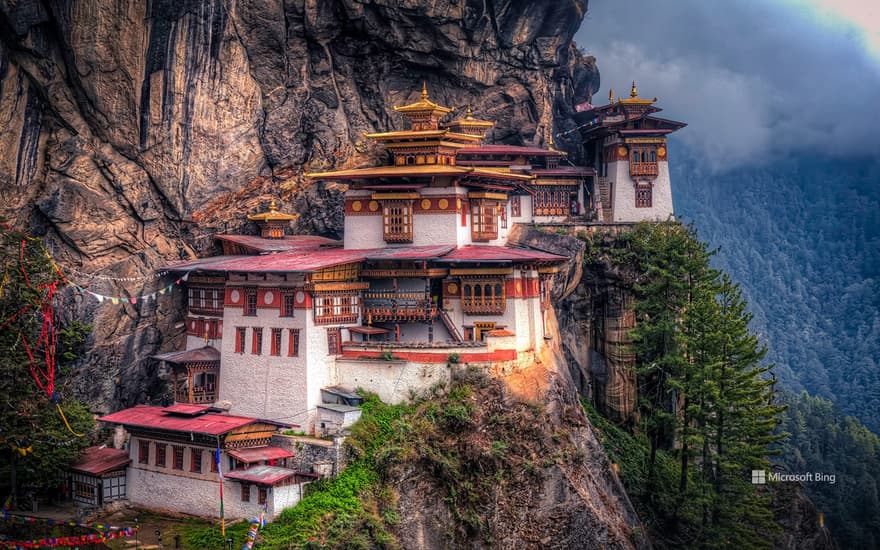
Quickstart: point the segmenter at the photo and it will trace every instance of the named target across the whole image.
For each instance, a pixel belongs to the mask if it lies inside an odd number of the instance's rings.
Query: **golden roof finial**
[[[609,97],[609,103],[613,103],[614,99],[614,92],[613,88],[610,88],[609,90],[609,94],[608,99]]]
[[[273,212],[277,211],[277,205],[275,199],[273,198],[270,203],[269,209],[272,213]]]
[[[635,81],[633,81],[632,84],[630,97],[632,98],[636,98],[638,97],[638,93]]]
[[[473,112],[471,107],[469,103],[466,108],[465,115],[465,119],[471,119],[473,118],[472,114]]]
[[[426,85],[426,81],[423,81],[423,85],[421,93],[421,99],[423,100],[427,100],[429,96],[428,93]]]
[[[549,135],[549,145],[548,150],[553,151],[555,151],[553,135],[552,130]]]

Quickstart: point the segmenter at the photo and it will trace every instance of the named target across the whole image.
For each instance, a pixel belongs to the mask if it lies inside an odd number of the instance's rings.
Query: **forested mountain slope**
[[[797,157],[768,164],[736,168],[723,173],[713,173],[681,144],[674,144],[671,165],[677,213],[697,224],[701,237],[719,249],[715,263],[741,282],[755,316],[753,325],[770,347],[769,359],[778,363],[775,372],[784,387],[796,391],[803,390],[830,399],[846,413],[855,416],[877,433],[880,429],[880,275],[880,159],[845,159]]]

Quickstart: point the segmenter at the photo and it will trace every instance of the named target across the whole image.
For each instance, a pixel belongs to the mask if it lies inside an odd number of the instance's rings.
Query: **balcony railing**
[[[364,316],[365,322],[369,324],[379,322],[408,322],[427,321],[436,317],[437,313],[437,309],[433,306],[426,307],[423,305],[401,305],[391,306],[383,305],[381,306],[366,306],[364,309]]]
[[[659,174],[658,168],[658,164],[655,162],[630,162],[629,167],[631,176],[640,176],[655,177]]]
[[[467,297],[462,298],[462,311],[467,314],[488,314],[492,315],[504,313],[506,306],[505,298],[501,297],[492,298],[492,297]]]
[[[192,400],[190,400],[189,393],[186,389],[179,389],[175,395],[175,401],[181,403],[188,403],[199,404],[214,403],[217,399],[216,388],[212,386],[210,387],[193,387],[192,396]]]

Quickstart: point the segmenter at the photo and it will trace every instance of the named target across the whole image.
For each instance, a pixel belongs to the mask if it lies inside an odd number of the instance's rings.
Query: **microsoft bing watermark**
[[[818,472],[809,472],[797,474],[784,473],[762,470],[752,470],[751,475],[751,481],[753,484],[762,485],[769,483],[782,482],[821,483],[836,484],[836,475]]]

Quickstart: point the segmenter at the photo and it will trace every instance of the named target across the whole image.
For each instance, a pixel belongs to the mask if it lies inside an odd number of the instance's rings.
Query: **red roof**
[[[290,426],[286,424],[249,417],[238,416],[220,413],[207,413],[196,416],[181,416],[171,413],[162,407],[139,405],[98,418],[100,421],[119,424],[129,427],[144,428],[178,432],[196,433],[219,436],[244,426],[257,423],[267,423],[280,426]]]
[[[306,235],[290,236],[286,236],[281,239],[272,239],[248,235],[236,235],[218,234],[214,237],[219,240],[234,243],[261,253],[286,251],[296,249],[304,249],[324,247],[340,246],[341,242],[323,237]]]
[[[536,168],[528,170],[529,173],[539,177],[544,176],[580,177],[583,176],[592,176],[596,175],[595,169],[590,167],[570,166],[562,166],[555,168]]]
[[[166,413],[170,413],[182,415],[193,416],[207,412],[214,407],[209,405],[184,403],[177,403],[163,409]]]
[[[211,346],[204,346],[204,347],[191,350],[176,351],[152,356],[155,359],[172,363],[179,364],[197,362],[220,361],[220,351]]]
[[[237,460],[248,464],[258,462],[265,460],[276,460],[283,459],[295,456],[294,453],[280,447],[266,446],[267,447],[248,448],[228,450],[228,454]]]
[[[218,256],[173,264],[166,269],[173,271],[210,271],[233,272],[312,272],[337,265],[358,262],[368,259],[375,260],[391,259],[396,260],[425,260],[443,256],[455,247],[451,245],[390,247],[373,249],[355,249],[325,248],[302,251],[298,250],[255,256]]]
[[[507,145],[484,145],[479,147],[470,147],[461,149],[457,152],[457,156],[494,155],[512,155],[535,156],[563,156],[562,152],[534,147]]]
[[[130,463],[130,459],[127,451],[123,450],[103,447],[97,447],[93,446],[85,449],[80,459],[68,468],[72,471],[79,472],[95,476],[99,476],[111,471],[122,469]]]
[[[294,476],[298,474],[295,470],[274,466],[260,465],[256,465],[243,470],[233,470],[224,474],[226,478],[258,484],[270,486]]]
[[[553,263],[567,261],[566,257],[530,249],[482,245],[469,245],[457,249],[439,260],[443,262],[485,262],[500,263],[523,262],[538,262]]]

